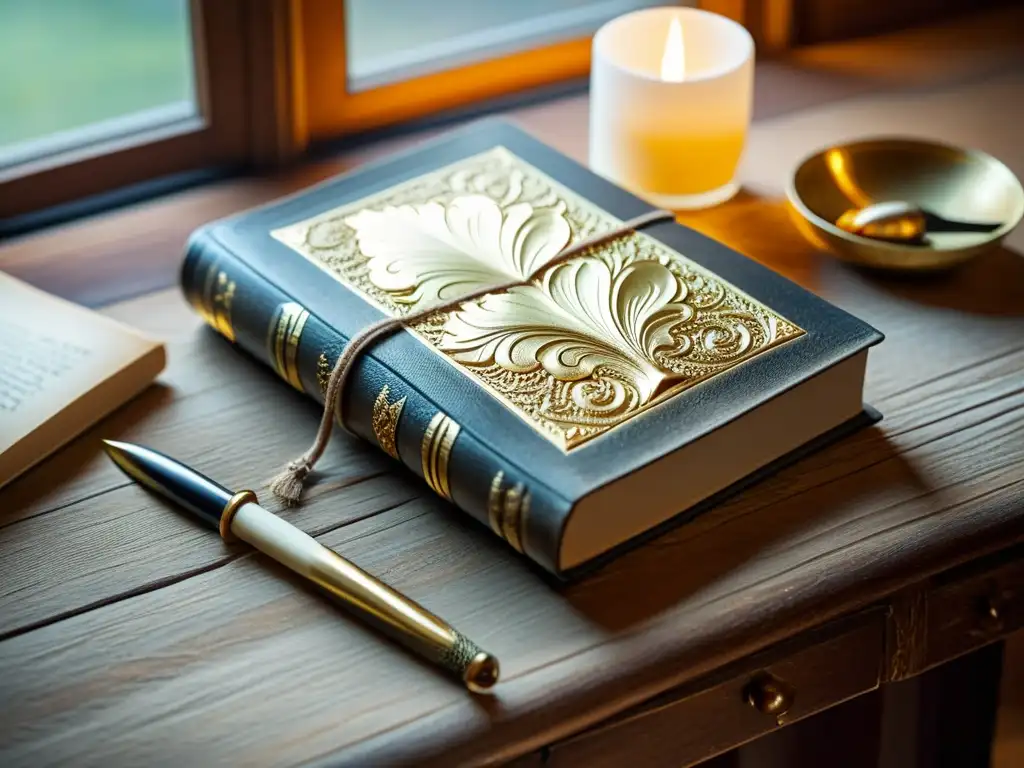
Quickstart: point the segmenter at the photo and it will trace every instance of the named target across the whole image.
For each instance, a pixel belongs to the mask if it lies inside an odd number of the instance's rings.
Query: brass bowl
[[[910,139],[873,139],[832,147],[813,154],[799,164],[786,190],[795,224],[814,245],[830,250],[842,260],[870,267],[893,270],[934,270],[947,268],[970,259],[996,246],[1024,217],[1024,190],[1016,177],[1003,163],[983,152]],[[834,223],[846,210],[890,199],[912,202],[947,219],[983,222],[1002,222],[1002,226],[990,233],[930,233],[924,244],[915,245],[887,242],[855,235],[838,228]]]

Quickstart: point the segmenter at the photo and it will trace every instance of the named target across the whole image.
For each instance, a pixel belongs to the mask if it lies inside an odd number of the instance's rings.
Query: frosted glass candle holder
[[[735,178],[750,122],[752,106],[754,42],[745,28],[723,16],[691,8],[667,7],[642,10],[616,18],[600,28],[593,39],[590,97],[590,168],[660,207],[677,210],[707,207],[729,200],[740,188]]]

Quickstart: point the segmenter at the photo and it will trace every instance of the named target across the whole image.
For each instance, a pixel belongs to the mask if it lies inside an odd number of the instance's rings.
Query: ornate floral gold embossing
[[[424,434],[421,447],[422,466],[425,480],[435,492],[448,500],[452,500],[449,483],[449,463],[452,450],[461,428],[459,424],[442,412],[438,412],[432,419]]]
[[[278,307],[268,329],[267,340],[268,350],[276,371],[286,381],[300,391],[304,391],[297,362],[299,345],[305,324],[310,313],[297,303],[289,302]]]
[[[325,352],[321,352],[317,361],[317,369],[316,376],[318,385],[322,396],[325,396],[332,368]]]
[[[511,486],[503,487],[504,472],[498,471],[492,480],[488,498],[488,508],[489,522],[492,530],[507,541],[519,552],[523,552],[521,533],[530,505],[530,495],[521,482]]]
[[[317,362],[316,378],[321,395],[326,400],[326,392],[333,367],[332,359],[336,359],[337,355],[330,359],[325,351],[320,353]],[[340,410],[335,410],[335,423],[340,427],[345,428],[341,416]]]
[[[236,340],[231,318],[232,305],[236,289],[236,282],[231,280],[225,271],[219,270],[215,262],[208,267],[199,298],[197,309],[206,322],[222,335],[232,342]]]
[[[407,398],[403,397],[393,402],[389,401],[390,387],[384,384],[374,403],[371,422],[373,431],[381,448],[393,458],[399,459],[396,439],[399,420]]]
[[[414,325],[414,334],[566,451],[572,449],[671,396],[804,333],[800,328],[682,255],[644,233],[632,233],[543,271],[531,283],[478,299]],[[390,314],[400,316],[472,290],[528,276],[570,243],[616,227],[620,221],[500,147],[364,199],[271,233]]]

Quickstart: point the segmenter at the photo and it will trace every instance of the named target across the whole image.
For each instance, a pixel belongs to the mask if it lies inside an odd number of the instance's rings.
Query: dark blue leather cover
[[[573,504],[585,495],[706,434],[829,367],[882,340],[879,331],[735,251],[684,226],[667,222],[643,230],[782,314],[807,332],[802,336],[687,390],[570,452],[562,452],[465,375],[407,333],[394,334],[363,355],[344,394],[347,427],[374,443],[370,419],[373,402],[385,383],[395,398],[408,397],[399,425],[397,447],[403,462],[422,477],[420,446],[427,423],[440,410],[462,425],[450,459],[451,494],[457,506],[487,525],[488,492],[497,471],[503,471],[506,484],[523,483],[532,498],[521,533],[524,553],[555,574],[561,532]],[[280,202],[202,227],[191,238],[182,274],[183,288],[197,307],[209,302],[209,277],[222,270],[235,284],[230,313],[237,344],[272,365],[267,326],[283,302],[295,302],[310,311],[299,345],[297,365],[304,391],[318,397],[317,364],[322,353],[332,360],[352,334],[382,316],[380,311],[272,236],[271,231],[385,189],[397,183],[501,145],[624,221],[652,207],[506,122],[485,119],[422,147],[355,170]],[[816,446],[878,417],[867,410],[863,416],[815,442]],[[767,471],[797,458],[803,450],[776,461]],[[680,510],[680,519],[688,518],[698,510]]]

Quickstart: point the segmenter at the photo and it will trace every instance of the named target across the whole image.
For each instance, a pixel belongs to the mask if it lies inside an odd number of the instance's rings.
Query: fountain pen
[[[386,585],[286,521],[258,505],[256,495],[250,490],[232,492],[182,463],[152,449],[131,443],[104,440],[106,453],[129,477],[188,511],[204,524],[217,530],[226,542],[244,541],[339,599],[346,607],[410,649],[458,676],[470,691],[483,692],[497,683],[499,672],[498,661],[441,619]]]

